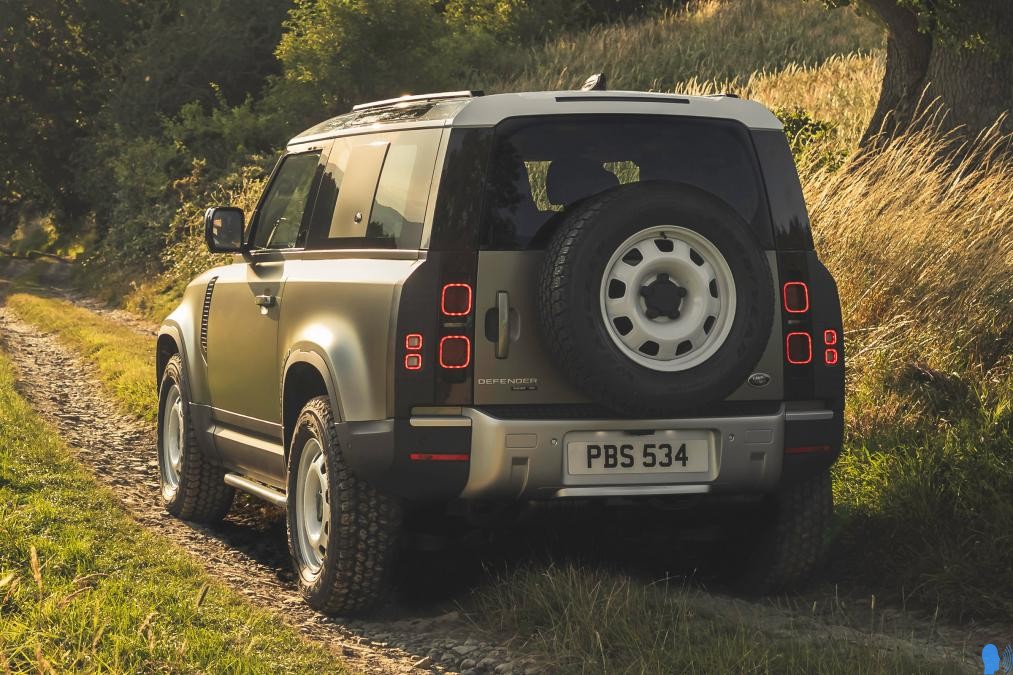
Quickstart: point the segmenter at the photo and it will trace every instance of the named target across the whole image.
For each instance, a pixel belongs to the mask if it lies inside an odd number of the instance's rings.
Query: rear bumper
[[[384,492],[414,501],[435,501],[455,499],[534,500],[575,497],[639,496],[715,493],[760,493],[773,491],[782,481],[795,479],[830,466],[840,452],[843,425],[840,411],[824,409],[786,409],[783,405],[774,413],[742,416],[643,420],[603,419],[502,419],[475,408],[462,408],[455,415],[415,415],[411,419],[339,425],[346,457],[355,472]],[[707,472],[656,475],[628,474],[601,476],[572,475],[567,471],[564,452],[567,434],[583,432],[645,432],[664,430],[704,430],[710,434],[712,453]]]

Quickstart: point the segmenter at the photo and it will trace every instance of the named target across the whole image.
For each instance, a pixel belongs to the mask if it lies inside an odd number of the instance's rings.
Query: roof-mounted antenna
[[[585,81],[581,87],[581,91],[602,91],[607,89],[607,79],[605,73],[598,73],[593,75],[592,75]]]

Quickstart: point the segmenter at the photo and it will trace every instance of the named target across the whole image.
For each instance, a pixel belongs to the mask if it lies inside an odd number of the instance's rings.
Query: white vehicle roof
[[[726,95],[700,96],[630,91],[598,90],[594,91],[554,91],[475,95],[470,92],[455,92],[404,97],[355,106],[352,112],[332,118],[301,133],[289,142],[293,144],[384,129],[399,129],[425,126],[488,127],[512,117],[551,115],[621,114],[634,115],[665,115],[735,120],[752,129],[781,130],[782,124],[768,109],[759,103]]]

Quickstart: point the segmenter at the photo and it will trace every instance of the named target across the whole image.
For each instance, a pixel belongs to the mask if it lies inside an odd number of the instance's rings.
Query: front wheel
[[[217,522],[229,511],[234,497],[234,489],[224,483],[224,470],[207,459],[199,445],[191,422],[181,357],[177,354],[170,358],[164,370],[160,388],[157,435],[161,495],[166,511],[181,519],[205,523]]]
[[[365,611],[378,604],[386,593],[397,546],[400,527],[400,509],[397,501],[380,493],[354,475],[345,462],[335,429],[333,415],[327,397],[317,397],[307,403],[298,419],[289,454],[288,501],[287,517],[289,546],[303,596],[310,606],[329,614],[350,614]]]

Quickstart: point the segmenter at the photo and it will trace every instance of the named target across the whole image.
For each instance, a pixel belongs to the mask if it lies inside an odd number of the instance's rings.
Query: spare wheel
[[[539,282],[539,310],[546,343],[564,374],[593,400],[623,414],[643,417],[674,415],[724,399],[747,379],[769,341],[775,296],[768,260],[747,223],[727,204],[707,193],[684,184],[656,181],[623,186],[590,198],[565,217],[549,243]]]

